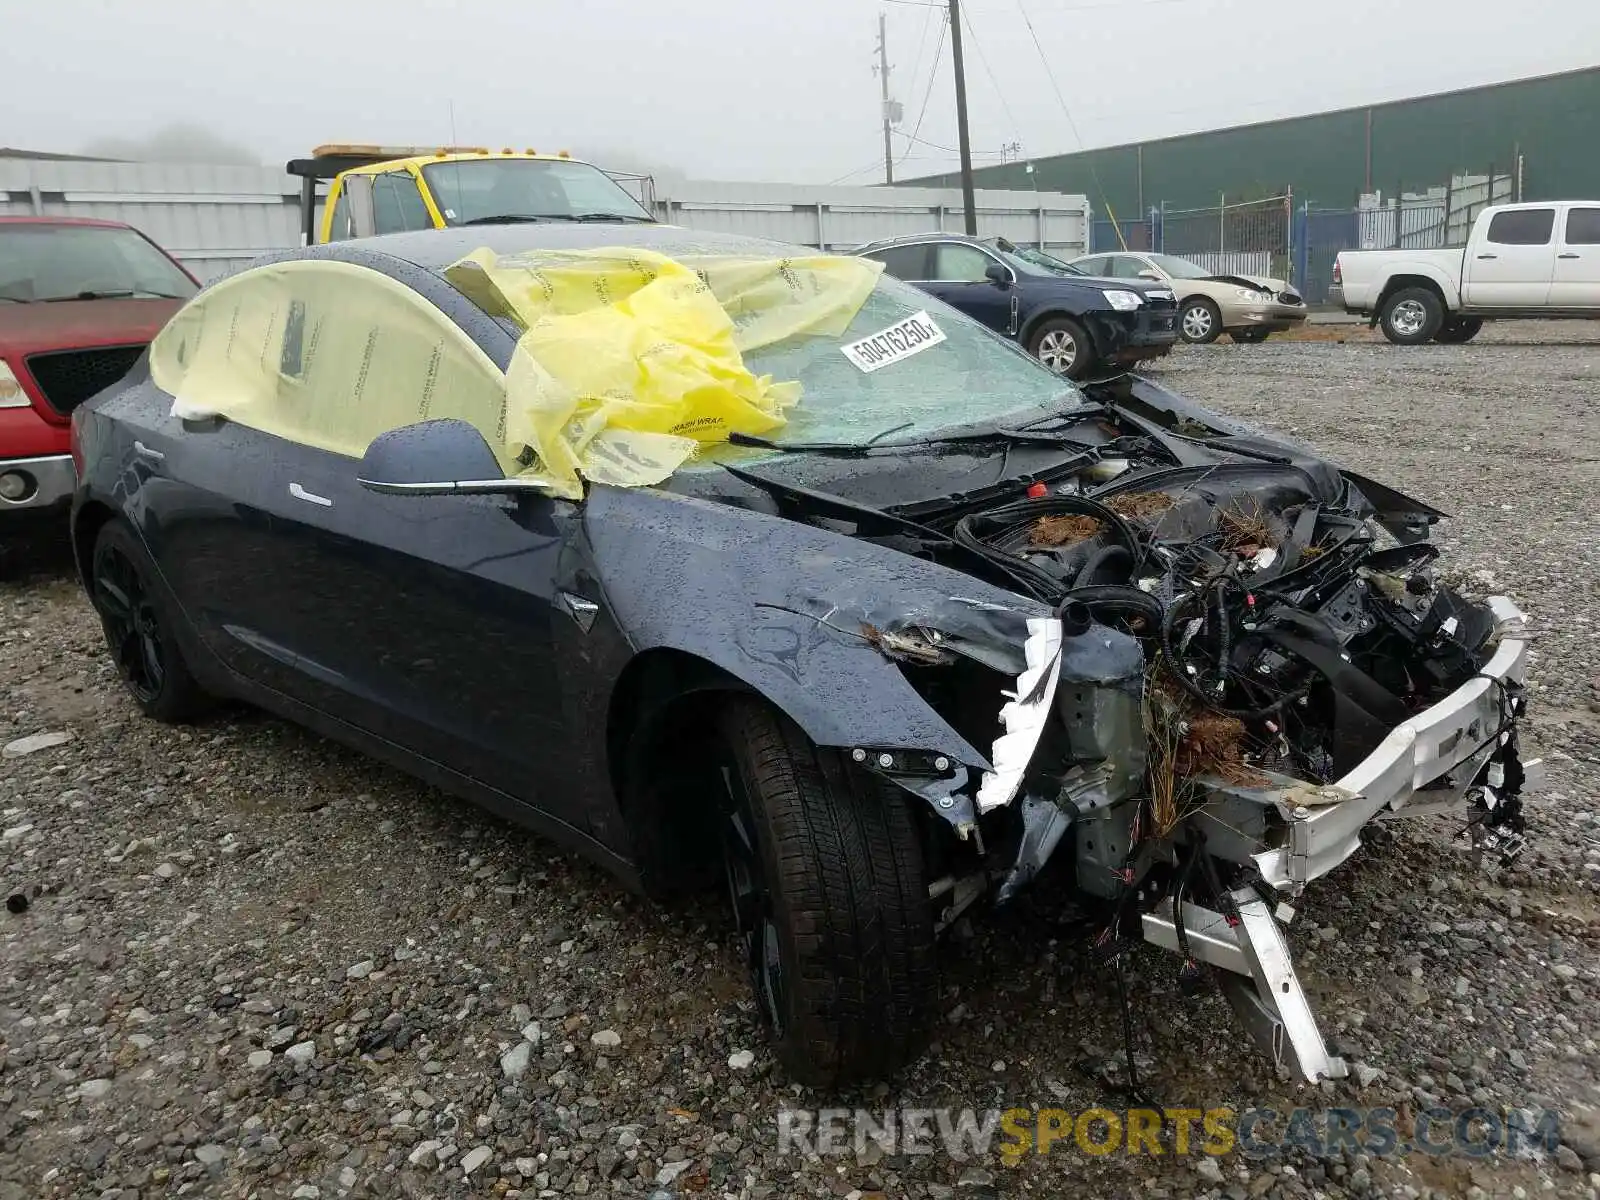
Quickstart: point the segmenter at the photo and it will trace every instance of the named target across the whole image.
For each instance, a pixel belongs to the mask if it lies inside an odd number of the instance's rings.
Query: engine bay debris
[[[1237,981],[1224,988],[1267,1053],[1313,1080],[1344,1071],[1325,1049],[1278,927],[1290,910],[1280,902],[1351,855],[1368,820],[1416,811],[1454,813],[1479,851],[1511,856],[1519,847],[1525,774],[1515,742],[1528,640],[1523,615],[1505,597],[1471,598],[1444,580],[1427,533],[1446,514],[1293,445],[1198,409],[1144,379],[1084,388],[1085,404],[1055,420],[990,433],[1003,450],[1053,448],[1058,463],[988,487],[879,506],[782,483],[765,469],[737,475],[773,495],[787,515],[891,546],[1006,589],[1028,606],[1051,615],[1025,618],[1020,671],[1016,643],[942,628],[937,613],[875,619],[864,635],[972,747],[989,747],[990,766],[947,794],[965,796],[960,848],[943,857],[938,896],[973,902],[972,879],[985,876],[1000,903],[1057,866],[1101,926],[1095,947],[1114,958],[1142,940],[1175,951],[1185,983],[1211,970]],[[975,453],[968,441],[943,453]]]

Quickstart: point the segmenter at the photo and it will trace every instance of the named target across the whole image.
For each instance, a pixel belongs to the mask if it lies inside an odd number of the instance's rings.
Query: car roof
[[[823,253],[812,248],[752,237],[666,225],[543,222],[539,223],[488,225],[407,232],[330,243],[317,248],[339,258],[338,248],[380,253],[437,272],[484,246],[498,255],[541,249],[579,251],[607,247],[635,248],[671,256],[687,254],[771,257],[794,257]],[[329,257],[324,253],[305,257]]]
[[[988,246],[993,239],[976,237],[952,232],[935,230],[917,234],[911,234],[875,240],[856,247],[851,253],[857,253],[901,245],[917,244],[932,241],[945,241],[965,243],[977,246]]]
[[[17,216],[0,216],[0,224],[50,225],[129,229],[134,227],[122,222],[102,219],[76,217],[19,215]]]
[[[534,151],[517,151],[513,150],[416,154],[384,160],[341,170],[340,174],[364,175],[386,173],[402,169],[415,168],[420,169],[429,165],[486,161],[527,161],[577,163],[588,166],[593,164],[565,153],[541,153]]]

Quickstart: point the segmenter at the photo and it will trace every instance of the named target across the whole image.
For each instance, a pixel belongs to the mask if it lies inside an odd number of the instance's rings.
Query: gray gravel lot
[[[681,1191],[721,1196],[1430,1196],[1596,1196],[1600,1183],[1600,555],[1600,428],[1594,410],[1600,361],[1593,325],[1507,325],[1463,347],[1268,343],[1183,349],[1152,373],[1200,401],[1287,432],[1455,513],[1439,538],[1457,572],[1517,595],[1539,629],[1526,748],[1549,763],[1548,791],[1531,801],[1530,849],[1512,869],[1475,866],[1448,823],[1400,823],[1305,897],[1292,932],[1301,973],[1337,1049],[1362,1066],[1357,1079],[1310,1089],[1278,1075],[1252,1051],[1217,995],[1182,996],[1173,958],[1141,953],[1129,973],[1139,1072],[1150,1096],[1171,1107],[1395,1105],[1401,1130],[1427,1105],[1560,1109],[1566,1145],[1553,1156],[1400,1158],[1294,1153],[1272,1162],[1086,1155],[1068,1140],[1012,1169],[990,1158],[778,1155],[775,1117],[781,1105],[1117,1108],[1122,1034],[1113,979],[1083,963],[1048,894],[959,927],[942,954],[948,1013],[936,1047],[893,1085],[837,1098],[800,1094],[772,1065],[715,899],[669,910],[643,903],[552,845],[279,721],[244,711],[178,730],[141,720],[121,694],[58,537],[23,538],[18,577],[0,583],[0,742],[64,731],[72,740],[0,761],[0,888],[37,893],[26,913],[0,916],[0,1196],[648,1195],[662,1178]]]

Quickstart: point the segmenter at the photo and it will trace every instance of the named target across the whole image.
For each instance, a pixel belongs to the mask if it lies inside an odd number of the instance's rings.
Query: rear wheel
[[[1193,344],[1208,344],[1216,341],[1222,332],[1220,311],[1214,302],[1204,297],[1194,297],[1184,302],[1179,319],[1179,331],[1184,341]]]
[[[1087,332],[1077,322],[1064,317],[1046,319],[1037,326],[1029,337],[1027,350],[1053,371],[1074,380],[1086,378],[1095,364],[1095,351]]]
[[[1432,339],[1444,323],[1445,313],[1441,298],[1434,292],[1424,287],[1409,287],[1395,292],[1384,305],[1380,315],[1380,325],[1385,336],[1391,343],[1405,345],[1423,344]]]
[[[203,712],[210,700],[190,671],[177,640],[170,614],[155,586],[155,568],[137,535],[121,520],[111,520],[101,528],[94,544],[91,575],[91,599],[101,620],[106,640],[124,685],[145,715],[167,722],[183,722]]]
[[[1434,335],[1433,341],[1444,344],[1461,344],[1472,340],[1483,327],[1483,319],[1475,317],[1452,317],[1445,321]]]
[[[753,700],[739,699],[723,711],[720,724],[725,755],[719,801],[722,854],[736,925],[759,1008],[770,1027],[776,1054],[794,1081],[824,1087],[886,1076],[912,1060],[925,1046],[938,991],[933,922],[916,825],[905,801],[886,782],[853,767],[836,752],[818,749],[793,723]]]

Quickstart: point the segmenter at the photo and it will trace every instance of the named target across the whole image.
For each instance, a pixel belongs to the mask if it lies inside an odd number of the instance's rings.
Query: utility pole
[[[890,96],[889,82],[890,68],[887,56],[886,41],[886,16],[880,11],[878,42],[878,72],[881,83],[883,148],[886,185],[893,185],[893,155],[891,133],[893,106]]]
[[[965,233],[969,236],[976,236],[977,230],[974,189],[968,127],[967,105],[963,62],[959,0],[948,0],[950,31],[954,69],[959,151],[964,210]]]

